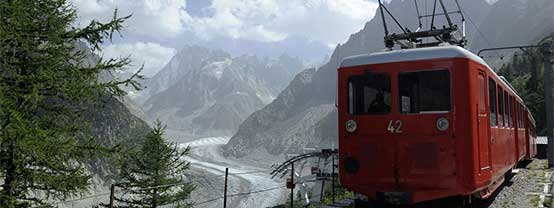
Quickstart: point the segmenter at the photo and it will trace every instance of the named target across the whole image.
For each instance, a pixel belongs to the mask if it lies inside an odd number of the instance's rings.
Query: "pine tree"
[[[83,161],[104,148],[97,144],[92,136],[87,134],[88,126],[83,116],[87,106],[95,106],[101,96],[120,96],[125,94],[119,85],[126,84],[139,88],[136,78],[140,78],[137,72],[130,79],[121,81],[100,81],[99,76],[104,73],[112,73],[129,64],[129,59],[101,59],[92,64],[89,58],[90,51],[81,50],[77,45],[84,44],[91,47],[93,51],[99,51],[102,43],[121,30],[127,17],[118,18],[115,11],[113,20],[105,24],[94,21],[84,28],[75,28],[76,10],[68,0],[1,0],[0,5],[0,208],[30,207],[36,205],[46,205],[50,202],[82,194],[89,187],[90,176],[84,167]]]
[[[158,120],[151,132],[147,135],[143,145],[139,150],[130,152],[128,156],[124,156],[120,173],[120,182],[116,183],[124,192],[116,197],[117,207],[146,207],[153,208],[165,205],[173,205],[176,207],[192,207],[191,203],[186,202],[195,186],[185,180],[183,173],[189,168],[189,163],[184,161],[182,157],[186,155],[191,150],[187,147],[182,151],[176,144],[166,143],[162,137],[165,129]]]

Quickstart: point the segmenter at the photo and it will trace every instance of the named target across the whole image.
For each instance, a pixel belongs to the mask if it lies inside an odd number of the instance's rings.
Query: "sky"
[[[151,76],[164,66],[179,49],[188,44],[197,44],[234,51],[233,55],[244,53],[270,55],[275,55],[262,48],[282,46],[279,52],[289,53],[307,59],[330,53],[336,44],[344,42],[348,39],[349,35],[362,29],[365,23],[373,17],[378,4],[372,0],[71,0],[76,8],[79,17],[76,23],[80,26],[86,25],[93,19],[108,22],[113,16],[116,7],[120,16],[132,14],[132,18],[127,22],[121,38],[114,39],[113,43],[105,44],[103,52],[104,57],[124,57],[130,55],[135,65],[144,64],[144,75]]]

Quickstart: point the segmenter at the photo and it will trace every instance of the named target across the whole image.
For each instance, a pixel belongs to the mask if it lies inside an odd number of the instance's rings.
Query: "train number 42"
[[[388,125],[387,130],[392,133],[402,133],[402,125],[403,125],[401,120],[395,120],[397,121],[390,120]]]

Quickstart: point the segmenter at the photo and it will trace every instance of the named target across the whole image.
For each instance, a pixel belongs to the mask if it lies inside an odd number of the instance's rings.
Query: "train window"
[[[519,104],[520,103],[516,101],[516,106],[517,118],[516,122],[517,122],[516,124],[517,128],[521,128],[520,121],[521,117],[520,113],[521,107]]]
[[[503,113],[504,112],[503,109],[504,109],[503,104],[503,93],[502,88],[498,85],[497,84],[498,102],[498,122],[500,127],[502,127],[504,126]]]
[[[518,102],[517,101],[518,111],[518,115],[517,115],[518,117],[517,122],[518,122],[517,124],[518,128],[522,128],[522,107],[520,103]]]
[[[515,128],[519,128],[519,106],[517,101],[514,97],[514,118],[515,122],[514,125]]]
[[[520,103],[521,107],[521,113],[520,111],[521,117],[521,128],[525,128],[525,116],[524,118],[525,114],[525,107],[521,104]]]
[[[489,78],[489,96],[490,116],[490,125],[493,126],[497,126],[497,108],[496,89],[496,85],[495,81],[491,78]]]
[[[450,84],[450,74],[449,70],[434,70],[432,71],[404,72],[399,74],[399,97],[400,103],[399,108],[402,113],[442,113],[450,111],[451,107]],[[428,80],[434,80],[431,82]]]
[[[519,128],[523,128],[523,109],[524,109],[522,104],[520,102],[519,107]]]
[[[391,106],[391,86],[390,75],[383,73],[372,73],[368,72],[364,75],[358,76],[353,76],[349,78],[348,89],[349,102],[348,106],[349,106],[348,112],[352,115],[365,115],[386,114],[390,112]]]
[[[513,109],[514,111],[513,104],[513,96],[510,95],[509,98],[508,102],[509,104],[509,125],[510,127],[514,127],[514,121],[513,123],[514,116]]]
[[[508,111],[509,113],[508,96],[509,96],[507,92],[505,91],[503,92],[504,100],[504,116],[505,126],[508,127],[509,127],[509,120]]]

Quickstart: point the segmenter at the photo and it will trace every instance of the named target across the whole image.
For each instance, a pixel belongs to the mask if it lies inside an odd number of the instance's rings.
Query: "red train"
[[[536,153],[534,119],[517,93],[506,80],[496,74],[481,58],[458,46],[441,46],[437,47],[399,50],[344,58],[338,71],[339,129],[339,172],[341,184],[345,187],[374,199],[394,204],[410,204],[452,196],[488,198],[503,181],[506,173],[516,166],[519,161],[533,157]]]

